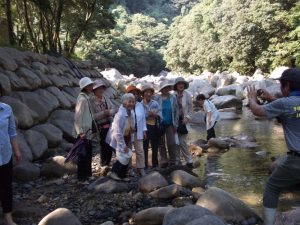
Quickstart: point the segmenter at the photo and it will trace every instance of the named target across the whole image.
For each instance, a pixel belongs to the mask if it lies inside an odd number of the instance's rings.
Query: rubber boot
[[[264,225],[274,225],[275,221],[276,212],[276,208],[268,208],[264,207]]]

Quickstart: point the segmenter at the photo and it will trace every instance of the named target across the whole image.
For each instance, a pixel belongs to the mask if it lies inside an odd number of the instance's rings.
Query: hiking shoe
[[[106,175],[109,177],[113,179],[113,180],[117,180],[118,181],[122,180],[117,174],[113,172],[110,172]]]

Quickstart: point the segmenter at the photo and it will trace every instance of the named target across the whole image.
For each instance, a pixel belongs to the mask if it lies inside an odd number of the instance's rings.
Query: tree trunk
[[[61,20],[63,9],[64,4],[64,0],[59,0],[58,7],[55,19],[55,30],[53,39],[53,43],[56,47],[56,48],[60,54],[62,51],[60,40],[60,32]]]
[[[6,0],[6,12],[7,22],[8,34],[9,42],[11,45],[15,44],[15,40],[14,36],[13,25],[12,17],[11,6],[11,2],[10,0]]]
[[[28,12],[27,5],[27,0],[23,0],[24,9],[25,17],[25,21],[28,32],[35,51],[38,52],[38,45],[35,38],[33,34],[33,31],[30,24]]]

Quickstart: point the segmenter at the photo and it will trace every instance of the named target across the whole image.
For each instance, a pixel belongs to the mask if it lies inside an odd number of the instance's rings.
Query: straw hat
[[[89,77],[84,77],[80,79],[79,84],[81,90],[85,88],[85,87],[94,83]]]
[[[102,80],[98,79],[94,81],[93,90],[94,90],[102,86],[104,86],[106,89],[106,86]]]
[[[181,77],[177,77],[179,78],[176,78],[174,88],[175,92],[177,89],[177,84],[180,83],[184,83],[185,87],[186,90],[189,86],[189,84],[186,80],[185,82],[185,79]]]
[[[148,90],[151,90],[154,94],[155,91],[153,87],[151,86],[153,85],[148,84],[144,84],[143,86],[142,84],[141,91],[143,93]]]

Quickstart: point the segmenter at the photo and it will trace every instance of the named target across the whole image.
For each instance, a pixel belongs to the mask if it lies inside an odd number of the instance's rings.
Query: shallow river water
[[[261,147],[254,149],[244,149],[232,148],[227,152],[216,155],[212,155],[206,154],[200,158],[201,166],[196,170],[200,178],[205,180],[208,187],[213,186],[221,188],[239,198],[254,209],[257,213],[261,214],[262,208],[262,198],[264,186],[268,176],[268,169],[270,165],[272,156],[283,155],[286,151],[286,146],[281,125],[274,123],[274,121],[264,120],[256,120],[252,114],[245,108],[240,120],[223,120],[218,123],[215,128],[217,136],[230,136],[234,135],[245,134],[254,136]],[[200,139],[205,139],[206,135],[204,124],[191,125],[188,139],[191,142]],[[268,154],[265,156],[256,155],[256,151],[266,150]],[[286,204],[281,204],[281,210],[287,209],[292,205]]]

